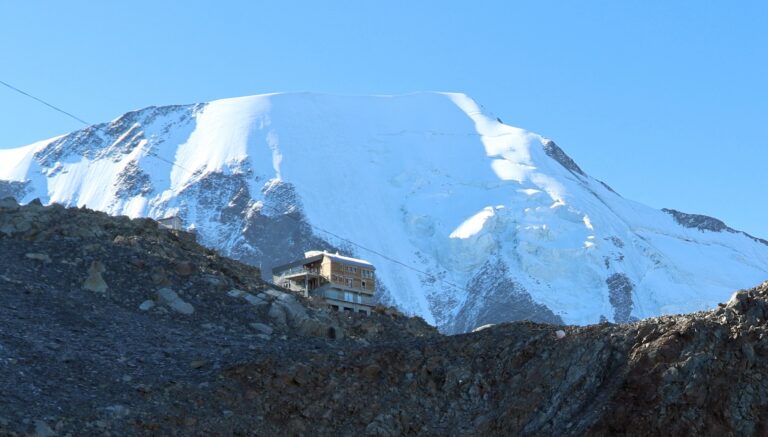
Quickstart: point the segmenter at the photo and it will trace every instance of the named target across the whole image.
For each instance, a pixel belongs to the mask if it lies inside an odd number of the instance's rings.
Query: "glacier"
[[[464,332],[481,325],[521,319],[570,324],[587,324],[602,321],[624,322],[657,315],[709,309],[736,290],[768,280],[768,242],[733,229],[714,218],[665,209],[657,210],[622,197],[606,184],[588,175],[551,139],[500,122],[469,97],[458,93],[419,93],[397,96],[343,96],[308,93],[282,93],[241,97],[196,104],[145,108],[71,133],[18,148],[0,150],[0,197],[11,195],[25,203],[39,197],[42,202],[87,207],[118,215],[160,218],[175,214],[198,233],[198,241],[227,255],[261,267],[267,277],[271,268],[300,256],[306,250],[335,250],[371,261],[376,267],[380,301],[417,316],[449,333]]]

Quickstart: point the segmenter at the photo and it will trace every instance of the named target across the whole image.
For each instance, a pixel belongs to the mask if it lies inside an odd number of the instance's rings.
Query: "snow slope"
[[[126,114],[113,121],[16,149],[0,151],[0,194],[98,209],[114,214],[160,218],[176,213],[197,230],[202,242],[226,254],[269,269],[312,249],[340,250],[376,264],[381,298],[450,332],[464,331],[486,323],[522,319],[584,324],[606,319],[615,321],[710,308],[733,291],[768,279],[768,243],[732,229],[715,219],[667,210],[659,211],[625,199],[582,171],[556,144],[538,135],[498,122],[464,94],[422,93],[400,96],[352,97],[299,93],[260,95],[185,106],[151,107]]]

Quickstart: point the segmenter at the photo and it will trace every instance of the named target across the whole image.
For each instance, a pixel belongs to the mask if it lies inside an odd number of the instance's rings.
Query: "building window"
[[[363,280],[361,282],[361,287],[364,288],[366,287],[366,282],[367,281]]]
[[[353,308],[345,307],[344,306],[344,311],[350,312],[354,312]]]
[[[331,309],[335,311],[339,311],[339,306],[337,305],[330,305]]]

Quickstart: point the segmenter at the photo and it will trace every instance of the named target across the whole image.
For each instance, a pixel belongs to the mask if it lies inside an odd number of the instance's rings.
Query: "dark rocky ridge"
[[[571,172],[583,176],[587,176],[574,160],[568,155],[553,141],[549,141],[544,144],[543,148],[546,154]],[[613,191],[610,187],[606,187],[610,190]]]
[[[373,317],[338,315],[262,282],[257,269],[221,257],[195,243],[188,234],[162,230],[150,219],[131,220],[85,210],[31,204],[20,208],[8,199],[0,202],[0,372],[0,435],[233,435],[405,435],[607,435],[766,435],[768,424],[768,283],[739,293],[715,311],[651,319],[628,325],[560,326],[522,322],[492,326],[472,334],[441,336],[421,321],[383,308]]]
[[[719,232],[729,228],[726,224],[720,220],[706,215],[684,213],[673,209],[664,208],[661,210],[671,215],[672,215],[676,222],[681,225],[688,228],[692,228],[704,231],[705,230],[715,232]]]
[[[699,214],[694,214],[686,213],[672,209],[663,208],[662,211],[673,216],[676,222],[682,226],[689,228],[697,229],[703,231],[720,232],[724,231],[741,234],[746,236],[754,241],[768,245],[768,240],[753,236],[745,232],[736,230],[728,226],[722,221],[713,217]]]

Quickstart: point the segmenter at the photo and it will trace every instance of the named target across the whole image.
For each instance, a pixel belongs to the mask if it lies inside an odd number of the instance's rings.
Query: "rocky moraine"
[[[113,217],[86,209],[43,206],[36,201],[21,207],[12,199],[0,200],[0,435],[274,435],[279,432],[297,435],[539,435],[669,434],[766,435],[768,428],[768,284],[735,293],[731,300],[714,311],[655,318],[628,324],[602,324],[579,327],[519,322],[490,326],[472,333],[446,337],[419,319],[382,306],[371,316],[327,312],[322,306],[262,281],[259,269],[222,257],[196,243],[193,234],[159,228],[154,220]]]

